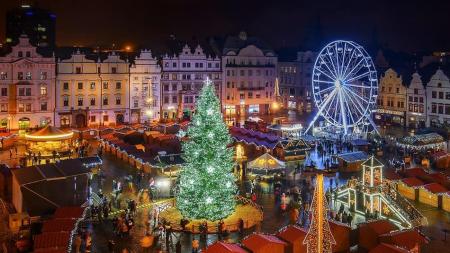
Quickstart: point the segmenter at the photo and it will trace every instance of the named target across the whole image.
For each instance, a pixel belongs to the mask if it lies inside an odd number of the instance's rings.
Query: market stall
[[[267,178],[273,177],[274,174],[282,172],[282,170],[286,167],[285,162],[283,162],[277,159],[271,155],[267,153],[266,153],[252,161],[248,163],[247,168],[248,169],[250,173],[248,174],[252,175],[256,175],[264,177],[269,177]]]
[[[285,252],[285,248],[288,244],[275,236],[271,235],[262,234],[254,233],[245,238],[242,242],[243,246],[251,251],[251,252],[256,253],[283,253]]]
[[[439,151],[433,154],[432,155],[432,162],[433,162],[436,169],[446,169],[450,168],[450,154],[445,151]]]
[[[274,149],[274,154],[279,158],[285,161],[296,161],[303,160],[305,159],[310,148],[306,142],[300,139],[285,139],[287,140],[282,140],[278,143]]]
[[[397,189],[398,191],[402,196],[415,201],[418,197],[418,188],[424,184],[422,181],[414,177],[409,177],[411,178],[405,178],[400,181],[397,185]]]
[[[368,159],[368,155],[365,152],[359,151],[355,152],[344,153],[337,155],[337,158],[339,166],[339,171],[344,172],[356,172],[361,170],[361,164]]]
[[[411,151],[416,151],[439,150],[445,150],[447,149],[445,140],[442,136],[436,133],[430,133],[426,134],[420,134],[412,136],[407,136],[402,138],[397,141],[397,146],[405,149]]]
[[[431,183],[421,186],[419,189],[419,202],[436,207],[441,207],[442,205],[442,195],[448,191],[446,188],[441,185],[437,183]]]
[[[450,191],[447,192],[443,194],[442,195],[442,209],[445,211],[450,212]]]
[[[287,242],[288,242],[288,247],[287,245],[285,253],[307,252],[306,244],[304,246],[303,241],[308,231],[305,229],[294,225],[290,225],[279,230],[279,232],[275,235],[278,237]]]

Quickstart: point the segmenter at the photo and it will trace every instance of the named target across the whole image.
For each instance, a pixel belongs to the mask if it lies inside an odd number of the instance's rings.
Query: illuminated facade
[[[80,127],[104,125],[114,125],[129,122],[129,65],[127,61],[120,58],[120,56],[114,52],[107,55],[107,57],[102,62],[97,55],[93,56],[89,56],[79,51],[73,53],[69,59],[59,60],[57,66],[58,70],[56,96],[56,125],[62,127]]]
[[[308,112],[312,111],[314,106],[312,88],[312,76],[314,65],[315,60],[318,54],[317,52],[307,51],[302,51],[297,53],[297,58],[299,77],[299,86],[300,88],[298,96],[303,97],[299,105],[299,109]]]
[[[13,47],[11,52],[5,56],[0,58],[0,130],[20,129],[22,134],[30,128],[38,127],[54,123],[54,111],[55,67],[55,57],[45,57],[36,52],[36,47],[30,44],[29,39],[25,36],[21,36],[17,45]]]
[[[420,128],[425,127],[426,121],[426,92],[420,76],[417,72],[412,75],[412,79],[410,85],[407,90],[407,100],[406,123],[407,126],[413,128]]]
[[[161,68],[158,63],[156,58],[153,57],[150,50],[142,50],[139,55],[135,58],[134,62],[130,67],[130,82],[131,88],[130,93],[130,116],[131,114],[130,123],[141,123],[150,122],[154,120],[158,120],[160,117],[160,88]]]
[[[450,124],[450,84],[449,79],[441,69],[438,69],[434,75],[431,78],[427,85],[426,92],[427,110],[427,126],[438,126],[444,124]]]
[[[222,102],[224,111],[229,120],[233,117],[237,115],[245,116],[255,114],[266,114],[270,112],[270,107],[274,99],[274,86],[277,73],[277,57],[273,50],[269,48],[266,44],[253,37],[247,37],[246,32],[241,32],[239,36],[235,37],[231,36],[226,39],[222,56],[222,63],[224,76],[223,85]]]
[[[397,74],[394,70],[390,68],[381,76],[380,81],[379,93],[378,95],[377,104],[378,108],[375,115],[375,120],[379,122],[386,122],[396,124],[401,126],[405,126],[405,117],[407,108],[407,104],[406,97],[407,89],[405,85],[403,84],[402,77]]]
[[[199,92],[203,86],[203,81],[208,77],[213,82],[220,100],[220,90],[222,82],[222,74],[220,58],[206,54],[203,48],[199,45],[194,49],[185,45],[179,54],[174,56],[165,55],[162,60],[161,93],[161,115],[162,119],[174,119],[189,118],[195,108],[195,103],[198,98]]]

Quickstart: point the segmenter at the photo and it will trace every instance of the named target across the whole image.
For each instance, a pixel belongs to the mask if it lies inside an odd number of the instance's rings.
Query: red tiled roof
[[[206,248],[203,252],[206,253],[248,253],[248,252],[236,244],[227,243],[219,241],[216,241],[216,242]]]
[[[406,176],[409,177],[426,176],[427,174],[427,173],[424,169],[420,168],[409,168],[411,169],[406,169],[405,172]]]
[[[35,250],[42,249],[67,249],[69,242],[70,237],[70,233],[66,232],[50,232],[41,234],[35,236],[34,241],[34,248]]]
[[[258,234],[252,234],[242,241],[242,244],[247,248],[252,251],[257,251],[261,248],[269,244],[278,244],[287,245],[287,243],[272,235]]]
[[[437,183],[429,183],[431,184],[427,184],[421,187],[425,188],[428,191],[434,193],[443,193],[449,191],[446,188],[441,185]]]
[[[300,239],[301,240],[306,237],[307,232],[305,229],[292,225],[291,225],[279,231],[276,235],[282,239],[292,243],[292,242],[296,241]]]
[[[409,253],[410,251],[401,248],[393,245],[382,243],[376,247],[369,251],[369,253]]]
[[[407,178],[400,180],[405,184],[410,187],[416,187],[424,185],[424,183],[420,180],[414,177],[411,177]]]
[[[373,230],[377,235],[380,235],[385,234],[397,229],[392,223],[386,220],[375,220],[377,221],[373,221],[362,224],[363,226],[367,226]]]
[[[75,206],[71,206],[73,207],[61,207],[57,208],[53,216],[54,219],[76,219],[81,218],[83,214],[84,208]]]
[[[387,180],[397,181],[395,180],[400,180],[403,178],[400,175],[395,172],[395,171],[388,170],[384,172],[383,173],[384,178],[389,179]]]
[[[428,175],[433,179],[434,182],[441,184],[444,184],[449,181],[447,177],[447,176],[442,173],[436,172],[438,173],[433,173]]]
[[[381,242],[388,243],[410,250],[414,248],[416,244],[421,245],[426,244],[429,242],[428,238],[423,235],[416,230],[414,229],[410,229],[412,230],[405,230],[386,234],[382,235],[379,237]]]
[[[43,225],[42,231],[43,233],[48,232],[59,232],[64,231],[69,232],[73,230],[75,225],[75,220],[73,219],[59,219],[55,220],[49,220],[44,222]]]

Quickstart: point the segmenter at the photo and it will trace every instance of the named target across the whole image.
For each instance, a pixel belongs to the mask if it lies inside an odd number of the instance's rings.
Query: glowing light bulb
[[[211,197],[207,197],[206,199],[206,203],[209,204],[213,203],[212,202],[212,198]]]

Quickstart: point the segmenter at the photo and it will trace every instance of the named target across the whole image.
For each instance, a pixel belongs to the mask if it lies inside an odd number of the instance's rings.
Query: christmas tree
[[[231,171],[233,166],[233,150],[226,146],[232,142],[226,125],[223,120],[220,108],[220,104],[211,81],[207,79],[201,92],[191,124],[187,131],[188,141],[184,143],[182,147],[184,155],[185,163],[180,174],[179,189],[177,197],[177,206],[184,218],[191,219],[205,219],[214,221],[227,217],[234,211],[235,205],[235,198],[236,191],[235,178]]]
[[[311,221],[309,229],[307,234],[302,243],[307,245],[307,253],[332,253],[332,245],[335,245],[336,243],[330,229],[327,216],[328,206],[324,193],[323,184],[323,175],[318,173],[316,180],[316,185],[310,209],[311,217]]]

